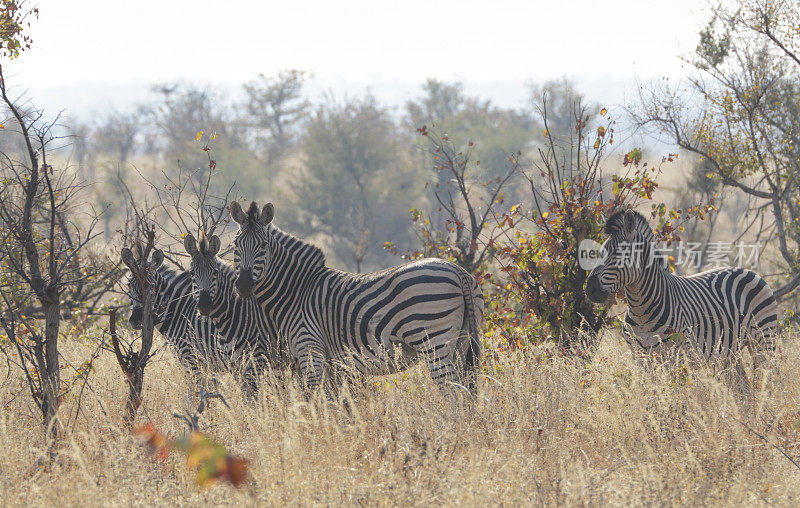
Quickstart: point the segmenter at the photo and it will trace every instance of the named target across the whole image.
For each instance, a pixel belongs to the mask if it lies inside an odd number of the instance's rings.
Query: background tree
[[[6,57],[12,59],[17,58],[21,52],[31,47],[32,41],[31,37],[26,32],[32,18],[38,18],[39,12],[37,7],[28,7],[28,2],[24,0],[2,0],[0,3],[0,57]]]
[[[406,103],[406,125],[411,133],[424,126],[432,127],[448,136],[458,146],[466,145],[470,141],[481,141],[473,148],[473,159],[481,161],[483,176],[487,179],[503,176],[509,154],[526,151],[537,128],[528,111],[499,108],[490,101],[464,94],[462,82],[446,83],[430,79],[422,87],[423,95]],[[421,162],[427,168],[432,162],[428,159]]]
[[[423,149],[431,162],[435,181],[427,183],[434,197],[432,205],[434,211],[424,212],[416,208],[412,209],[412,221],[417,227],[417,234],[422,248],[404,256],[409,258],[436,257],[451,260],[481,280],[486,273],[487,265],[492,259],[494,252],[494,242],[501,231],[495,217],[507,208],[504,203],[504,189],[520,174],[519,153],[509,155],[503,172],[489,181],[480,181],[478,176],[487,173],[480,170],[481,161],[473,159],[476,144],[471,141],[460,147],[448,136],[435,127],[429,129],[424,126],[417,130],[423,139]],[[386,242],[383,246],[395,254],[398,250],[395,242]],[[429,216],[438,216],[443,219],[443,226],[430,221]]]
[[[563,76],[559,79],[549,80],[541,84],[529,83],[530,101],[532,108],[531,114],[538,119],[537,126],[544,128],[541,121],[541,113],[546,106],[547,112],[547,131],[552,138],[558,141],[558,145],[567,145],[570,139],[574,139],[575,123],[575,106],[579,104],[588,116],[590,121],[594,121],[599,115],[601,108],[596,105],[592,105],[583,94],[578,91],[575,84]]]
[[[310,104],[302,95],[302,89],[309,73],[299,70],[286,70],[273,77],[268,77],[260,73],[257,78],[243,85],[246,95],[245,110],[249,121],[255,132],[254,136],[258,149],[263,153],[262,158],[270,170],[274,170],[274,166],[294,145],[299,134],[300,125],[307,115]]]
[[[211,89],[175,83],[154,86],[152,90],[156,98],[151,108],[152,117],[163,144],[159,147],[161,152],[168,160],[186,160],[185,156],[198,131],[205,130],[216,132],[221,136],[227,136],[229,123],[226,119],[222,101]]]
[[[714,17],[700,35],[700,41],[694,53],[685,59],[697,73],[684,84],[675,86],[664,83],[642,87],[639,104],[631,113],[639,126],[652,128],[683,149],[699,156],[708,170],[707,174],[731,190],[746,195],[752,205],[743,229],[747,231],[756,226],[755,237],[774,237],[777,241],[777,258],[780,274],[774,288],[776,297],[780,299],[792,293],[800,284],[800,159],[800,57],[798,35],[800,29],[800,8],[797,3],[777,0],[741,0],[713,8]]]
[[[233,183],[252,192],[255,197],[269,190],[270,181],[266,177],[263,165],[248,143],[248,127],[236,113],[236,104],[225,102],[220,94],[211,88],[175,83],[155,87],[156,99],[150,108],[152,120],[157,127],[155,138],[158,142],[154,146],[157,156],[161,157],[159,167],[151,167],[148,176],[151,184],[158,185],[162,183],[163,167],[174,167],[176,163],[185,170],[185,174],[196,175],[195,185],[200,186],[205,182],[201,172],[208,162],[207,154],[197,148],[203,137],[214,138],[216,158],[223,162],[215,170],[224,176],[212,181],[213,194],[223,194]]]
[[[407,202],[407,192],[414,189],[413,174],[401,173],[403,156],[396,138],[396,129],[389,112],[378,104],[373,96],[369,95],[361,99],[349,99],[342,103],[330,99],[318,107],[307,123],[301,146],[304,157],[303,171],[291,185],[293,206],[284,217],[304,235],[312,235],[322,231],[336,258],[356,271],[362,271],[368,258],[386,239],[388,231],[397,231],[405,221],[401,203]]]
[[[106,241],[110,241],[115,233],[113,225],[124,221],[126,201],[119,182],[126,180],[128,173],[132,171],[133,157],[144,147],[142,127],[145,117],[150,113],[142,104],[128,112],[112,110],[92,124],[74,123],[70,130],[72,142],[71,155],[83,179],[94,184],[91,188],[91,205],[101,212],[102,227]]]

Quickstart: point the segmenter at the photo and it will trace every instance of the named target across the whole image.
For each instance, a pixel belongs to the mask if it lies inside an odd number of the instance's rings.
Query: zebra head
[[[235,287],[238,295],[242,298],[247,298],[251,296],[254,283],[258,281],[265,275],[271,254],[268,227],[274,216],[274,208],[272,204],[267,202],[259,212],[256,202],[251,202],[249,209],[245,212],[235,200],[230,207],[231,215],[234,221],[240,226],[234,240],[234,261],[237,271]]]
[[[138,279],[133,273],[141,269],[132,252],[129,248],[123,248],[121,252],[122,261],[132,272],[128,274],[127,287],[127,292],[131,302],[131,314],[129,320],[130,325],[135,329],[140,329],[142,325],[143,313],[143,289]],[[162,296],[164,284],[159,268],[163,262],[164,256],[161,250],[155,249],[150,257],[150,261],[146,261],[146,271],[150,287],[153,289],[154,301],[153,305],[154,315],[154,324],[160,323],[163,317],[166,305]]]
[[[600,257],[601,263],[591,270],[586,283],[586,295],[594,303],[604,303],[608,297],[640,279],[647,264],[654,236],[647,221],[640,213],[630,209],[613,213],[606,223],[605,232],[609,237],[603,245]]]
[[[218,285],[219,263],[216,257],[220,249],[220,240],[218,236],[214,235],[208,240],[203,233],[199,244],[192,235],[188,233],[184,239],[184,246],[187,252],[191,257],[190,271],[193,289],[193,293],[198,312],[204,316],[208,316],[212,309],[212,303],[216,298],[218,291]]]

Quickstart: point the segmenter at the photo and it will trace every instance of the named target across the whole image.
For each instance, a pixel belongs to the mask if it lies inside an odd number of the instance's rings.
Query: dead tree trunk
[[[157,249],[153,250],[155,235],[155,229],[147,227],[145,231],[147,242],[144,248],[139,248],[139,260],[135,260],[132,251],[126,247],[122,251],[122,260],[131,271],[131,276],[139,288],[142,317],[141,326],[141,344],[137,352],[132,343],[121,343],[116,330],[116,312],[112,310],[109,319],[109,331],[116,357],[121,369],[125,375],[128,387],[128,396],[125,407],[124,420],[129,426],[133,424],[138,409],[141,404],[145,372],[147,364],[152,355],[151,351],[153,342],[154,326],[154,315],[155,288],[152,282],[152,277],[163,261],[163,252]],[[152,258],[148,263],[148,257],[152,250]]]
[[[153,330],[152,321],[152,312],[148,313],[150,322],[149,326],[143,322],[142,345],[139,351],[134,350],[131,345],[121,344],[116,329],[116,310],[112,309],[109,316],[109,332],[117,361],[126,377],[128,388],[128,396],[125,404],[124,421],[128,426],[132,426],[138,409],[141,404],[145,369],[152,345]]]
[[[41,372],[45,372],[46,380],[41,384],[44,388],[43,405],[44,424],[46,428],[51,429],[51,433],[55,438],[57,430],[54,426],[54,422],[60,401],[59,389],[60,385],[60,376],[58,342],[58,335],[60,324],[60,306],[57,290],[52,292],[44,303],[45,325],[44,360]]]

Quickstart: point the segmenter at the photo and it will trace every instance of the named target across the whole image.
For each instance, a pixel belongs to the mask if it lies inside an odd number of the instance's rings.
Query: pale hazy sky
[[[34,0],[42,13],[31,30],[35,46],[7,68],[16,83],[27,85],[32,91],[79,90],[83,85],[143,88],[149,83],[182,79],[195,82],[234,85],[250,79],[260,72],[271,74],[288,67],[311,70],[318,88],[346,83],[364,86],[383,83],[418,84],[428,77],[464,81],[491,92],[491,83],[514,84],[566,75],[588,83],[612,83],[681,74],[679,55],[692,50],[708,15],[702,3],[689,0],[658,1],[628,0],[469,1],[413,0],[392,3],[373,0],[324,1],[296,0],[255,2],[70,0]]]

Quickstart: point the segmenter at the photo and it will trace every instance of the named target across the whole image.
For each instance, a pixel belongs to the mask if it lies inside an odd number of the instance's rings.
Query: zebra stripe
[[[590,272],[586,287],[587,296],[596,303],[604,302],[610,295],[624,288],[628,306],[625,320],[627,331],[626,340],[644,350],[662,350],[669,345],[669,339],[677,332],[683,333],[703,357],[709,360],[726,360],[744,344],[749,348],[757,365],[762,361],[764,352],[774,350],[774,337],[777,325],[777,304],[769,285],[754,272],[740,268],[718,268],[687,277],[673,275],[663,262],[653,262],[654,235],[646,219],[632,209],[613,214],[606,223],[606,233],[610,236],[603,246],[604,261]],[[630,255],[631,245],[640,245],[641,249],[633,249],[634,254]]]
[[[152,271],[150,283],[154,290],[154,326],[174,349],[180,362],[186,371],[188,380],[188,395],[190,402],[200,386],[205,385],[201,371],[204,367],[213,372],[230,370],[231,362],[229,341],[213,324],[211,320],[199,315],[197,311],[197,306],[192,294],[192,280],[189,272],[161,266]],[[130,325],[135,328],[141,328],[142,302],[141,288],[134,277],[128,276],[127,290],[131,303]],[[247,394],[251,385],[243,383],[243,389]]]
[[[327,267],[321,250],[282,231],[270,223],[273,215],[272,204],[266,205],[260,213],[254,202],[245,214],[235,201],[231,206],[231,214],[240,227],[234,242],[235,266],[239,269],[235,287],[240,296],[246,298],[252,294],[273,321],[280,336],[286,343],[310,389],[318,387],[327,369],[334,368],[336,373],[351,364],[360,375],[390,374],[407,367],[424,357],[434,381],[446,392],[451,391],[454,384],[463,384],[474,395],[476,391],[476,371],[480,358],[479,330],[483,307],[483,297],[475,279],[455,264],[437,259],[426,259],[371,274],[352,274]]]
[[[232,339],[224,343],[225,350],[231,362],[239,364],[244,363],[248,379],[255,383],[260,372],[264,371],[268,362],[275,369],[280,369],[286,366],[282,359],[286,356],[278,344],[274,326],[267,315],[254,299],[241,299],[236,297],[234,286],[236,275],[234,267],[218,258],[220,242],[216,235],[207,240],[203,238],[197,243],[192,235],[185,236],[184,245],[191,258],[190,272],[194,297],[199,315],[209,318],[221,335]]]

